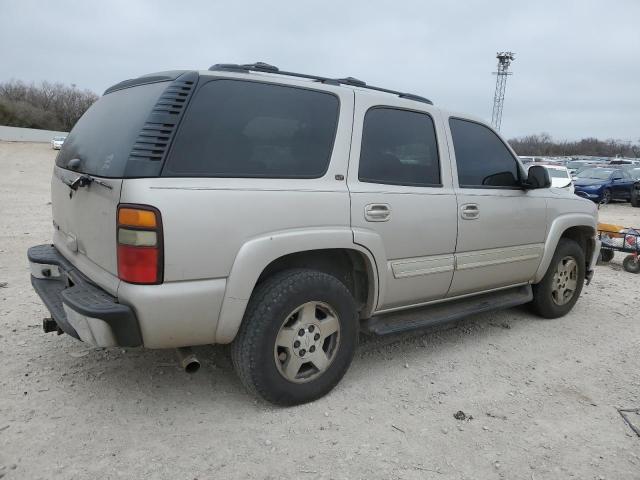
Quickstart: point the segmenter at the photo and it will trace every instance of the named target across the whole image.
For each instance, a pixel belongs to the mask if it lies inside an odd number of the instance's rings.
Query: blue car
[[[634,182],[634,180],[624,169],[616,168],[597,167],[585,169],[577,174],[574,181],[575,189],[575,193],[579,195],[597,202],[608,203],[612,200],[630,200]]]

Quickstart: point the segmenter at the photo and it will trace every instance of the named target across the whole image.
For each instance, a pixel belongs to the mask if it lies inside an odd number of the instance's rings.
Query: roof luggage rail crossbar
[[[251,71],[276,74],[288,76],[308,79],[331,85],[347,85],[396,95],[402,98],[433,105],[433,102],[427,98],[412,94],[374,86],[368,85],[363,81],[352,77],[340,78],[336,79],[327,77],[286,71],[282,71],[278,67],[262,62],[258,62],[251,64],[215,64],[207,70],[212,71],[250,72]]]

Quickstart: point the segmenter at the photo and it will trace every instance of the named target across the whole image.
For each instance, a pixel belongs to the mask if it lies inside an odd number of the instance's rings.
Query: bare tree
[[[578,141],[554,141],[548,133],[542,133],[508,140],[518,155],[535,156],[583,156],[614,157],[618,156],[625,157],[640,157],[640,142],[635,144],[629,141],[623,141],[611,139],[601,140],[594,138],[585,138]]]
[[[75,85],[69,86],[59,83],[42,82],[40,85],[28,84],[18,80],[13,80],[5,83],[0,83],[0,124],[16,126],[27,126],[35,128],[69,131],[86,110],[100,97],[90,90],[79,90]]]

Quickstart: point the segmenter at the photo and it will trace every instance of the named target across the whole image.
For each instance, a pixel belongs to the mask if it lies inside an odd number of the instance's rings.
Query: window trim
[[[471,185],[461,184],[459,178],[457,156],[455,153],[455,146],[450,121],[453,119],[473,123],[486,128],[494,134],[503,145],[516,164],[518,173],[518,181],[522,183],[524,179],[524,173],[522,165],[518,159],[513,154],[509,146],[508,145],[493,128],[479,121],[457,116],[448,116],[447,127],[451,136],[452,144],[456,167],[456,181],[459,188],[472,189],[503,190],[525,190],[521,185],[515,186],[507,186]]]
[[[442,178],[443,180],[442,164],[440,152],[440,147],[436,123],[433,116],[428,112],[420,110],[406,108],[381,104],[368,107],[362,118],[362,122],[360,148],[358,162],[358,182],[377,185],[388,185],[403,186],[425,188],[443,188]],[[401,182],[388,181],[384,182],[364,180],[360,177],[360,170],[362,155],[362,147],[363,143],[366,117],[369,112],[376,109],[395,110],[416,113],[426,115],[431,120],[435,139],[438,168],[439,183]]]
[[[157,178],[226,178],[259,179],[295,180],[304,179],[319,179],[325,177],[329,171],[331,166],[340,124],[340,119],[342,112],[342,103],[339,95],[331,91],[317,89],[277,82],[267,81],[263,79],[249,79],[220,76],[213,76],[202,82],[202,75],[177,128],[174,138],[167,153],[166,159]],[[185,119],[190,113],[191,108],[196,104],[195,100],[201,89],[206,85],[220,80],[276,86],[327,94],[333,96],[337,101],[337,114],[335,120],[335,126],[331,142],[331,146],[324,171],[317,175],[292,175],[288,176],[254,175],[214,175],[208,174],[204,175],[188,174],[184,175],[170,174],[165,174],[165,169],[172,157],[175,145],[175,140],[179,135]]]

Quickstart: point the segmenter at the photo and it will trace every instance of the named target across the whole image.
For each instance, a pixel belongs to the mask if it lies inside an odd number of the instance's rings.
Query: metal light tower
[[[512,74],[508,70],[511,63],[515,58],[515,53],[506,51],[504,52],[498,52],[496,56],[498,60],[498,68],[497,72],[493,72],[496,76],[496,86],[493,104],[492,121],[492,126],[499,131],[501,125],[505,91],[506,87],[507,76]]]

